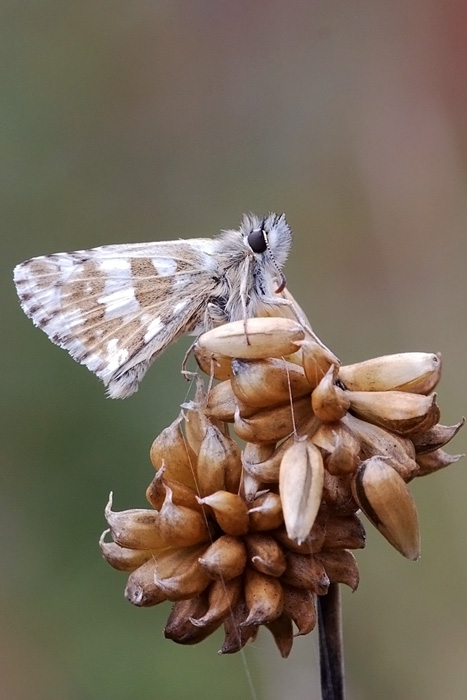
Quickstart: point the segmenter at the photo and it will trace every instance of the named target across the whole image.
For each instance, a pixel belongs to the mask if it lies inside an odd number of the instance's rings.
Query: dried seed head
[[[357,512],[361,508],[371,522],[400,553],[416,560],[420,548],[416,508],[405,483],[418,476],[427,475],[460,459],[442,450],[463,424],[440,426],[439,409],[432,391],[440,376],[440,357],[429,353],[401,353],[343,366],[312,332],[309,323],[287,289],[281,295],[291,305],[271,308],[267,316],[223,325],[199,337],[194,352],[199,365],[208,376],[208,393],[198,378],[195,399],[184,404],[182,414],[154,440],[150,457],[157,472],[146,492],[151,508],[112,512],[111,501],[105,510],[113,542],[106,542],[107,530],[100,540],[102,555],[115,568],[129,573],[126,596],[135,606],[153,606],[165,600],[175,601],[164,635],[180,644],[198,644],[222,624],[226,635],[220,653],[234,653],[255,638],[261,624],[271,632],[282,657],[289,655],[295,634],[308,634],[316,625],[316,597],[327,593],[330,583],[344,583],[355,591],[360,577],[352,550],[365,546],[365,531]]]

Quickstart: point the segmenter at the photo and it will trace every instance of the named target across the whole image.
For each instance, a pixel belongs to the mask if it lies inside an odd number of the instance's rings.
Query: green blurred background
[[[179,647],[161,638],[167,607],[140,611],[123,600],[125,577],[102,562],[97,545],[109,490],[114,489],[116,509],[144,506],[144,490],[153,475],[147,452],[154,436],[173,419],[187,389],[178,371],[187,342],[179,342],[156,363],[136,396],[122,402],[105,400],[102,384],[54,345],[21,313],[11,280],[13,264],[35,255],[102,244],[210,235],[224,227],[236,227],[243,211],[285,211],[296,236],[287,271],[289,284],[322,338],[346,363],[399,350],[443,351],[444,373],[439,390],[444,422],[453,423],[466,411],[465,393],[467,210],[467,7],[461,0],[376,3],[371,0],[260,2],[49,0],[5,1],[0,11],[1,91],[2,307],[1,509],[3,550],[0,643],[1,700],[152,700],[319,698],[316,636],[298,639],[289,661],[280,660],[265,630],[243,656],[219,658],[220,636],[192,648]],[[343,591],[349,700],[466,698],[467,638],[466,466],[463,462],[411,486],[419,508],[424,553],[417,565],[404,560],[369,526],[368,547],[358,554],[362,583],[355,594]],[[454,440],[451,452],[466,451],[466,432]]]

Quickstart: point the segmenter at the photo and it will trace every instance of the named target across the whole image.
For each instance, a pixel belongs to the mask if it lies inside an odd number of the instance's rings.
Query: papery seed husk
[[[295,587],[313,591],[319,595],[324,595],[327,591],[330,581],[326,574],[324,567],[314,555],[306,555],[293,552],[286,552],[287,567],[281,579],[283,582]]]
[[[198,560],[203,554],[205,547],[196,546],[193,548],[183,548],[181,556],[177,558],[177,565],[169,566],[175,562],[169,561],[169,557],[164,558],[164,553],[156,559],[156,568],[154,578],[155,583],[165,594],[168,600],[176,601],[198,595],[203,592],[212,580],[200,564]]]
[[[283,610],[284,598],[284,594],[282,586],[278,579],[274,577],[266,575],[252,568],[247,568],[245,574],[245,599],[248,610],[248,618],[241,624],[245,626],[264,624],[273,620],[280,616]]]
[[[156,474],[146,490],[146,498],[155,510],[160,510],[165,499],[166,493],[166,486],[172,490],[173,494],[173,502],[179,505],[184,506],[202,512],[202,509],[196,498],[196,493],[190,488],[181,482],[170,478],[166,478],[164,466],[156,472]]]
[[[243,469],[239,493],[239,494],[247,504],[251,504],[255,498],[257,494],[261,489],[261,481],[244,470]]]
[[[132,572],[151,558],[153,554],[151,550],[134,550],[122,547],[114,542],[105,542],[105,537],[111,531],[107,529],[102,534],[99,540],[99,545],[103,556],[108,563],[116,570],[127,572]]]
[[[198,501],[201,503],[210,506],[219,525],[226,534],[237,536],[243,535],[248,531],[249,523],[248,507],[242,498],[238,495],[222,490],[208,495]]]
[[[390,390],[405,391],[421,394],[429,393],[433,390],[439,380],[441,368],[440,356],[432,353],[414,352],[408,352],[382,356],[351,365],[343,365],[339,371],[339,377],[349,390],[360,391],[386,391]]]
[[[164,465],[166,469],[166,476],[181,482],[196,491],[195,485],[194,472],[196,465],[196,456],[194,452],[188,444],[181,430],[180,425],[183,417],[179,416],[171,425],[162,431],[154,441],[151,447],[150,454],[151,461],[156,470],[160,469]]]
[[[310,590],[298,588],[284,583],[283,587],[285,595],[284,606],[284,611],[292,620],[295,624],[298,630],[297,635],[305,635],[311,632],[315,628],[317,620],[316,598],[316,593]]]
[[[417,455],[417,463],[419,466],[419,470],[417,474],[417,477],[428,475],[446,467],[458,461],[466,455],[464,454],[451,455],[441,449],[436,450],[436,451],[424,454]]]
[[[388,456],[401,465],[406,465],[408,472],[412,473],[414,468],[415,449],[411,440],[399,436],[380,427],[367,422],[348,414],[341,421],[353,434],[361,443],[361,455],[363,459],[374,456]]]
[[[436,403],[436,395],[434,394],[428,396],[400,391],[347,391],[346,396],[350,399],[351,410],[356,416],[364,420],[401,435],[411,435],[414,431],[419,430],[422,425],[427,429],[435,425],[439,418],[439,409]]]
[[[361,521],[358,516],[353,514],[343,516],[337,515],[333,515],[327,518],[325,522],[325,536],[322,547],[324,549],[355,549],[364,548],[366,540],[365,530]]]
[[[325,468],[324,473],[323,496],[322,501],[327,504],[332,511],[339,515],[345,515],[355,513],[358,507],[353,497],[351,486],[352,474],[336,475],[332,475]]]
[[[295,400],[292,404],[289,403],[269,409],[259,409],[251,416],[243,417],[238,409],[234,419],[234,429],[238,437],[248,442],[259,443],[269,443],[281,440],[291,434],[295,427],[299,426],[311,416],[309,397]]]
[[[200,405],[194,402],[188,402],[183,405],[185,419],[184,420],[184,430],[186,441],[195,453],[197,454],[203,439],[204,439],[209,422],[203,410],[204,403]]]
[[[269,357],[279,357],[286,356],[297,351],[305,336],[302,326],[297,322],[290,319],[278,317],[265,317],[261,318],[250,318],[221,325],[201,335],[194,348],[202,348],[212,353],[224,355],[231,358],[250,359],[261,359]]]
[[[283,613],[276,620],[266,623],[266,626],[273,636],[274,640],[282,658],[287,658],[292,650],[293,642],[293,629],[292,622],[289,616]]]
[[[282,359],[267,358],[269,359],[251,361],[234,359],[232,363],[233,376],[231,380],[232,389],[237,398],[245,404],[254,407],[269,407],[281,404],[294,398],[300,398],[311,392],[311,387],[301,367]]]
[[[241,598],[233,610],[231,615],[227,616],[224,622],[225,636],[224,642],[219,652],[221,654],[227,654],[234,653],[240,650],[249,642],[253,641],[256,637],[258,631],[259,625],[253,624],[249,625],[245,624],[246,619],[248,615],[248,610],[244,599]]]
[[[230,438],[222,434],[220,430],[211,424],[207,430],[205,437],[201,445],[198,457],[197,474],[197,489],[201,497],[226,488],[226,473],[233,471],[238,477],[238,482],[240,481],[241,465],[241,456],[240,451],[236,443]]]
[[[176,602],[173,607],[164,630],[164,637],[177,643],[185,645],[190,645],[198,643],[202,641],[216,630],[220,626],[221,622],[217,621],[201,627],[193,624],[192,619],[201,617],[206,611],[208,607],[208,596],[204,593],[190,599]]]
[[[401,476],[383,459],[374,456],[361,465],[354,480],[354,495],[361,508],[371,522],[396,549],[408,559],[417,560],[420,554],[420,539],[417,512],[413,498]]]
[[[314,388],[319,384],[332,365],[339,366],[340,363],[337,357],[329,350],[307,335],[301,347],[302,353],[302,362],[305,373],[309,383]]]
[[[170,488],[166,487],[166,498],[159,514],[158,525],[159,533],[162,539],[166,542],[168,546],[177,547],[187,547],[205,542],[210,539],[210,534],[205,516],[197,510],[182,506],[173,503],[173,493]]]
[[[291,551],[301,554],[310,554],[321,550],[325,539],[326,529],[322,519],[316,520],[311,531],[302,543],[299,543],[293,539],[289,538],[286,531],[285,526],[279,528],[274,532],[274,536],[283,547]]]
[[[201,565],[206,571],[212,579],[219,579],[223,581],[228,581],[239,576],[243,571],[247,562],[247,551],[245,545],[239,538],[226,535],[223,535],[212,543],[198,560]]]
[[[230,381],[224,381],[212,387],[208,395],[205,413],[209,418],[233,423],[236,410],[241,410],[242,415],[248,416],[254,414],[255,409],[241,401],[234,393]]]
[[[338,421],[347,413],[350,403],[346,392],[336,385],[338,366],[332,365],[313,392],[311,398],[311,404],[313,412],[319,419],[325,422],[333,422]]]
[[[418,460],[418,455],[434,451],[446,445],[457,433],[464,424],[465,420],[464,418],[456,424],[451,426],[443,425],[440,424],[436,425],[429,430],[420,434],[414,434],[411,438],[417,453],[417,458]]]
[[[247,549],[249,559],[251,564],[256,570],[268,575],[280,577],[286,568],[286,560],[282,549],[275,538],[271,534],[250,533],[245,538],[245,542]]]
[[[327,575],[332,583],[342,583],[349,586],[354,592],[357,588],[359,583],[359,572],[357,562],[354,556],[349,550],[344,549],[342,550],[334,550],[322,551],[316,555],[317,559],[323,564]]]
[[[232,612],[239,600],[243,584],[243,578],[240,576],[228,581],[220,580],[216,580],[212,582],[207,591],[208,599],[208,610],[198,619],[191,617],[191,622],[196,626],[203,627],[217,622],[221,622]]]
[[[125,591],[125,597],[134,605],[141,607],[147,607],[159,604],[167,599],[165,594],[154,582],[154,575],[156,563],[153,557],[131,573],[128,579]]]
[[[146,550],[150,549],[155,551],[167,547],[166,542],[160,534],[158,528],[159,513],[155,511],[147,509],[133,509],[122,511],[112,511],[112,492],[105,510],[105,517],[110,528],[111,535],[113,540],[122,547],[139,550]]]
[[[293,435],[284,441],[275,449],[275,443],[248,443],[242,455],[242,462],[244,470],[251,475],[256,477],[260,482],[269,483],[277,483],[279,479],[280,464],[283,456],[288,447],[294,442],[295,436]],[[254,454],[255,448],[266,447],[264,459],[262,459],[258,448]]]
[[[320,506],[322,494],[324,474],[323,460],[320,451],[310,440],[303,440],[292,444],[285,453],[281,462],[279,486],[285,525],[289,537],[300,542],[304,541],[312,527]]]
[[[321,449],[324,455],[326,469],[333,475],[343,475],[355,472],[359,463],[360,443],[344,425],[340,421],[336,423],[322,423],[313,435],[311,439],[314,444]]]
[[[268,492],[258,496],[252,503],[249,511],[250,531],[266,531],[275,529],[281,526],[284,522],[283,517],[281,498],[278,494],[272,492]]]
[[[201,345],[197,344],[194,347],[194,356],[201,370],[207,375],[221,381],[229,379],[232,375],[231,358],[211,352]]]

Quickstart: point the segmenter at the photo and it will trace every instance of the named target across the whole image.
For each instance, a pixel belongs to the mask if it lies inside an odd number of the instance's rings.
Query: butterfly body
[[[291,232],[283,215],[270,214],[262,219],[253,215],[245,215],[239,230],[224,231],[216,237],[160,242],[101,246],[88,250],[42,256],[26,261],[15,268],[14,279],[23,310],[56,344],[66,349],[79,362],[85,365],[104,382],[111,398],[122,398],[134,393],[150,364],[172,342],[185,333],[198,334],[222,323],[249,318],[257,314],[263,306],[284,303],[275,293],[291,243]]]

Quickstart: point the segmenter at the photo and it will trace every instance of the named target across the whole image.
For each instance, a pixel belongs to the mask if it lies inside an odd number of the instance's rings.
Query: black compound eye
[[[253,231],[249,234],[247,240],[250,247],[254,253],[263,253],[267,250],[267,246],[266,235],[262,228]]]

